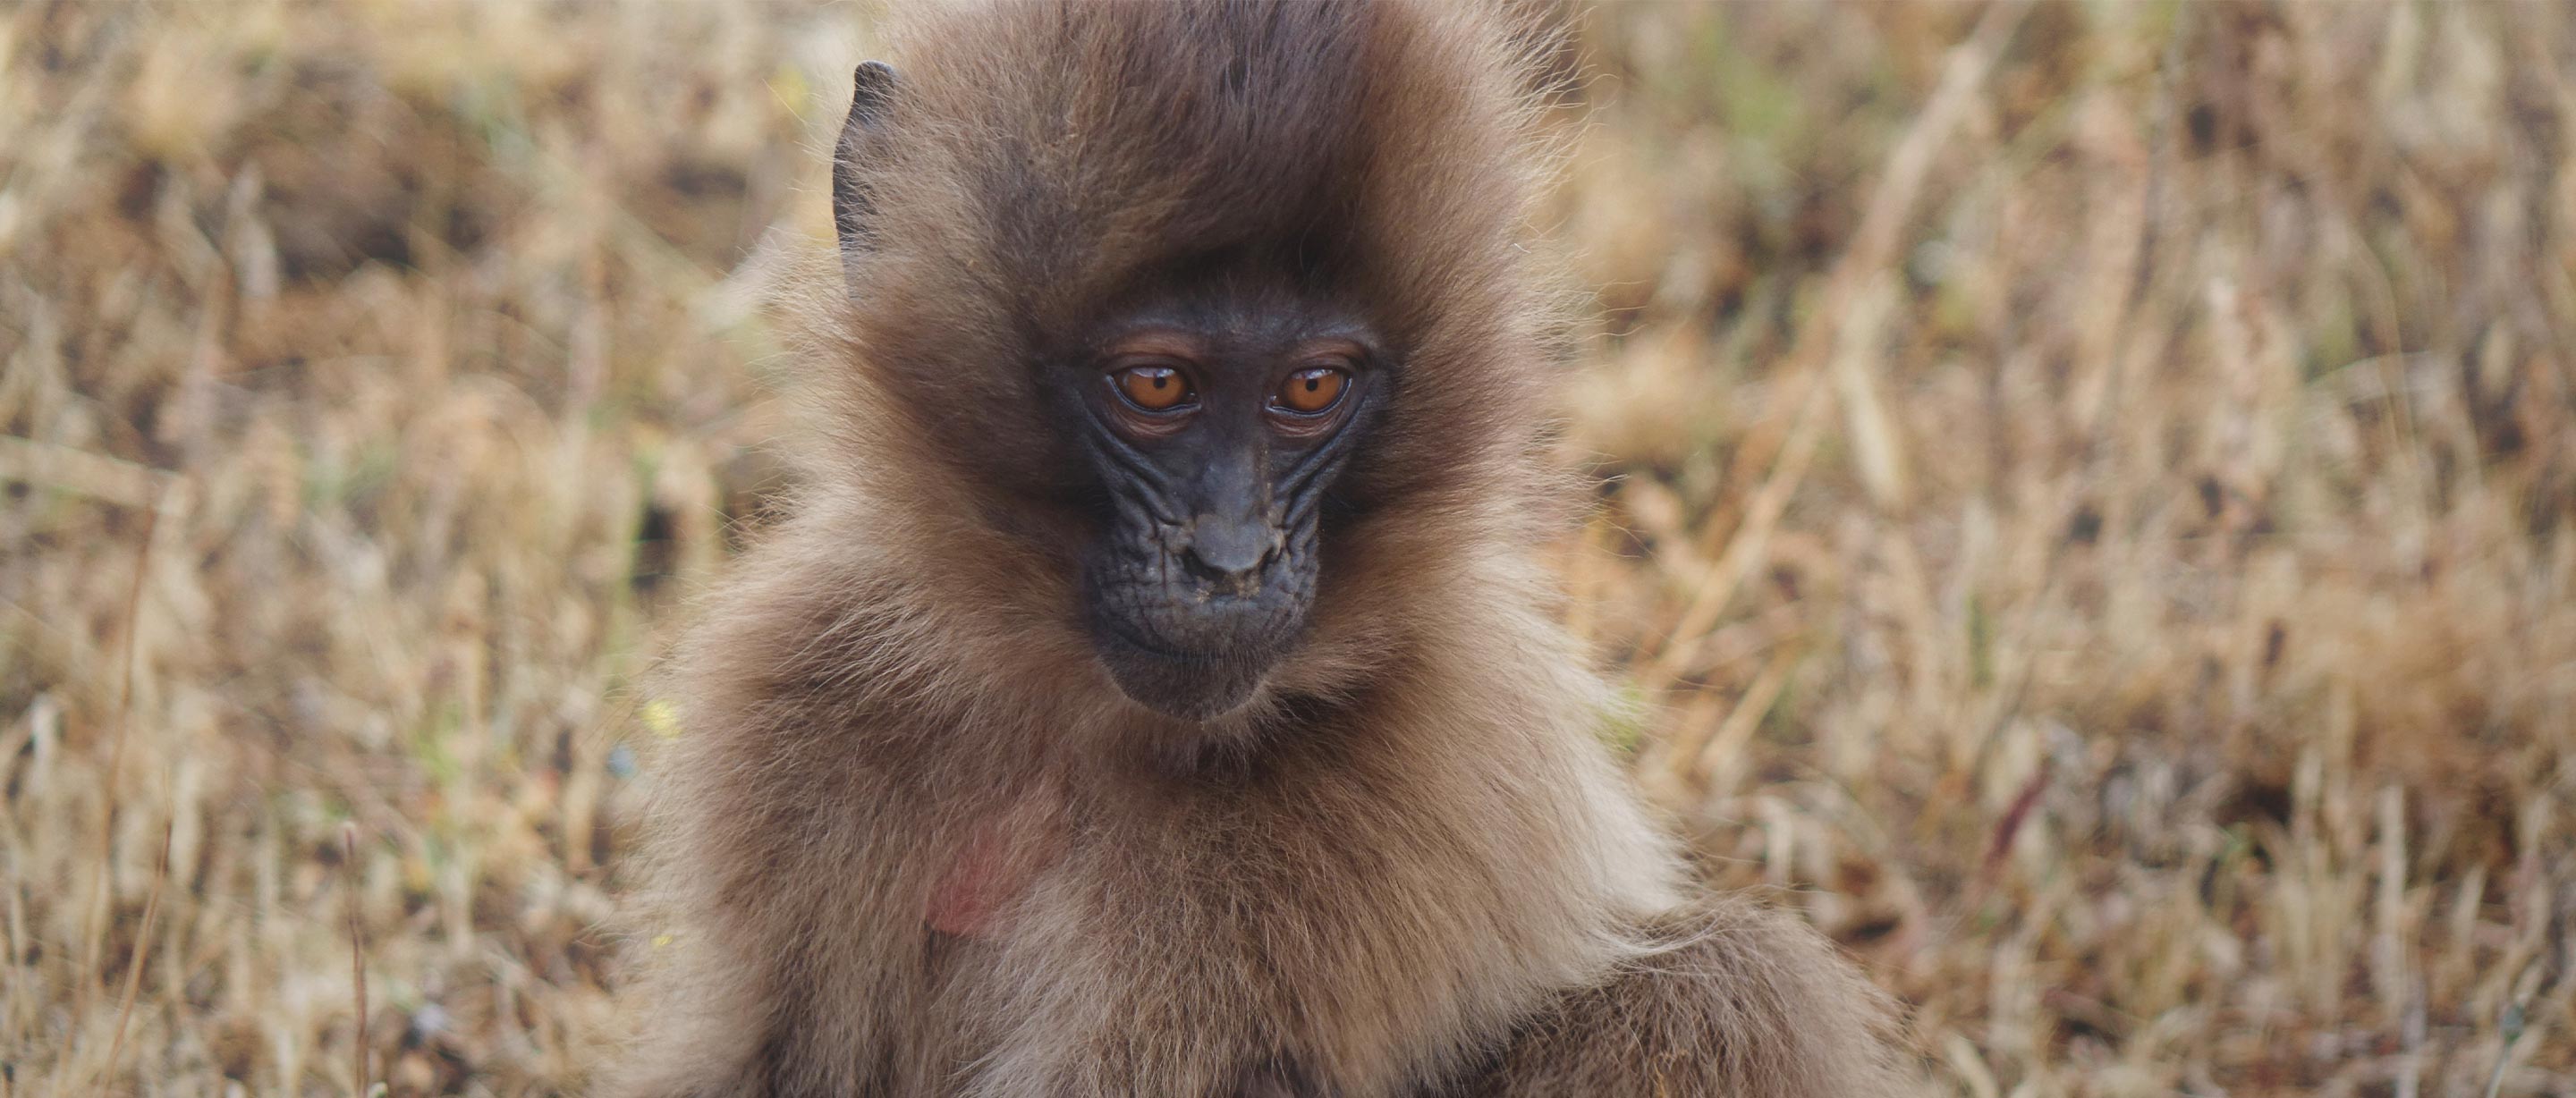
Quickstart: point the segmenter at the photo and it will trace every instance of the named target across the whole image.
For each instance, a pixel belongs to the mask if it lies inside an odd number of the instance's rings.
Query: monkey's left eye
[[[1186,378],[1179,371],[1167,366],[1136,366],[1116,371],[1111,378],[1125,399],[1140,409],[1155,412],[1171,411],[1194,401],[1195,395]]]
[[[1274,407],[1299,415],[1315,415],[1332,408],[1340,399],[1348,384],[1349,374],[1342,369],[1322,367],[1301,370],[1289,376],[1274,398]]]

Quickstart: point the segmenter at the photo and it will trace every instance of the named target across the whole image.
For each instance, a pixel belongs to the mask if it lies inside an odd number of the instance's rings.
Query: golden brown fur
[[[785,524],[737,564],[665,683],[686,731],[657,765],[658,901],[673,933],[637,994],[649,1028],[609,1070],[609,1095],[1042,1097],[1470,1094],[1875,1095],[1897,1093],[1884,1003],[1809,930],[1730,900],[1688,901],[1680,867],[1595,738],[1614,703],[1553,619],[1549,582],[1528,551],[1561,481],[1536,458],[1544,377],[1561,358],[1563,318],[1524,231],[1536,163],[1516,59],[1483,18],[1445,6],[1046,4],[923,12],[897,30],[899,81],[879,134],[844,148],[875,219],[813,315],[806,489]],[[1089,314],[1182,268],[1228,278],[1223,261],[1331,276],[1327,292],[1364,310],[1403,354],[1402,382],[1338,490],[1304,638],[1244,708],[1203,724],[1161,716],[1128,700],[1102,670],[1077,615],[1072,550],[1089,532],[1077,468],[1017,369]],[[963,865],[991,871],[996,912],[960,934],[934,930]]]

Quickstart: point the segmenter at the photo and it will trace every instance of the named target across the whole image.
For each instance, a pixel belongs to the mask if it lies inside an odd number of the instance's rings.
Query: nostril
[[[1193,564],[1219,578],[1234,577],[1257,571],[1269,557],[1275,541],[1267,524],[1253,521],[1219,519],[1213,516],[1204,516],[1192,523],[1186,555]]]

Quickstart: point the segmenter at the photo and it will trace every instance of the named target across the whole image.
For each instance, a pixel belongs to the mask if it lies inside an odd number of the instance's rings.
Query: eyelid
[[[1160,366],[1184,370],[1195,362],[1191,356],[1175,352],[1149,348],[1138,348],[1107,356],[1106,367],[1111,372],[1142,366]]]

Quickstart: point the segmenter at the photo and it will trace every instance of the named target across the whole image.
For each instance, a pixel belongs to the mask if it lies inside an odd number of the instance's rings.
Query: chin
[[[1284,651],[1269,645],[1231,647],[1203,653],[1177,653],[1148,648],[1108,628],[1095,630],[1095,650],[1120,692],[1140,706],[1175,720],[1197,723],[1213,722],[1246,709],[1259,695],[1264,682]]]

